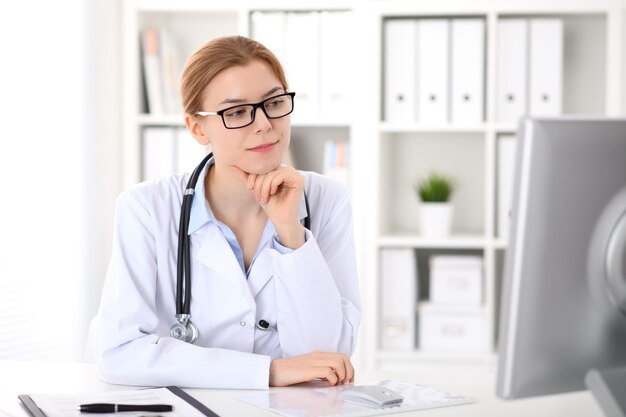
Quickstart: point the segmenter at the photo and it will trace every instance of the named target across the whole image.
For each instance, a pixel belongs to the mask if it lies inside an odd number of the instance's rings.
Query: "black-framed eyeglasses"
[[[225,128],[230,129],[236,129],[246,127],[254,122],[256,113],[256,109],[260,108],[268,119],[276,119],[284,117],[292,113],[294,106],[294,100],[295,92],[287,92],[266,99],[257,103],[242,104],[234,106],[215,112],[211,112],[199,111],[194,114],[200,116],[219,115],[222,119]]]

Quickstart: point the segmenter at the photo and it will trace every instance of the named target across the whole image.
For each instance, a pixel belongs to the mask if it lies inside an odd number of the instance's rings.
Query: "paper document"
[[[59,417],[86,416],[78,410],[80,404],[97,403],[132,404],[168,404],[173,406],[173,412],[167,412],[167,417],[192,417],[217,416],[215,414],[177,387],[170,387],[166,388],[142,389],[90,393],[51,395],[47,394],[37,395],[19,395],[20,399],[34,416]],[[124,412],[123,417],[137,417],[152,413],[142,412]],[[120,413],[104,413],[97,416],[112,416],[119,417]]]
[[[354,385],[327,387],[321,384],[305,384],[305,386],[292,387],[276,390],[272,390],[257,394],[240,398],[241,401],[290,417],[299,417],[304,416],[313,417],[352,416],[375,416],[417,410],[473,403],[477,401],[472,398],[451,394],[433,387],[418,385],[404,379],[390,379],[373,384],[383,386],[403,396],[403,401],[400,406],[385,408],[374,408],[349,402],[342,398],[342,391]]]

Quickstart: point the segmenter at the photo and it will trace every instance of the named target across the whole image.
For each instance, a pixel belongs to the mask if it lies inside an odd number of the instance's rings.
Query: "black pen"
[[[101,403],[93,403],[89,404],[81,404],[79,407],[79,411],[83,413],[111,413],[132,411],[151,412],[168,412],[173,410],[173,406],[164,404],[123,404]]]

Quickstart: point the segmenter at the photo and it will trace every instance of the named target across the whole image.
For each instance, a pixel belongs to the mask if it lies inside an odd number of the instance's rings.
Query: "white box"
[[[429,299],[432,304],[460,306],[470,306],[479,307],[482,302],[483,261],[481,257],[477,256],[449,256],[439,255],[430,258],[430,295]]]
[[[487,346],[485,319],[485,314],[483,310],[478,308],[447,308],[435,306],[430,303],[424,303],[419,306],[419,332],[418,347],[422,350],[484,350]]]

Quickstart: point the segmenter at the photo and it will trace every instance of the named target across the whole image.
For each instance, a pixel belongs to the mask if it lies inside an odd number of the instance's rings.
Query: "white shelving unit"
[[[375,369],[426,369],[430,367],[453,366],[494,367],[496,357],[499,296],[506,244],[496,233],[496,182],[497,140],[500,135],[516,133],[516,125],[497,122],[495,116],[497,23],[500,19],[515,18],[557,17],[563,21],[564,31],[563,80],[563,115],[619,115],[623,110],[622,98],[624,37],[622,33],[624,17],[619,1],[476,1],[454,2],[428,1],[369,1],[363,14],[370,30],[363,42],[369,45],[363,64],[368,69],[364,85],[377,86],[375,91],[370,90],[370,105],[360,109],[369,126],[361,131],[371,133],[358,139],[370,144],[361,156],[370,169],[364,172],[371,191],[365,195],[366,218],[374,227],[367,230],[363,270],[365,274],[364,303],[366,307],[364,353],[367,367]],[[447,124],[434,126],[423,123],[389,123],[382,121],[383,107],[383,23],[390,18],[433,18],[477,17],[485,21],[485,120],[474,126]],[[393,351],[382,349],[378,341],[382,330],[379,294],[384,283],[380,275],[380,251],[386,248],[413,248],[418,260],[419,281],[428,281],[428,258],[434,254],[459,254],[482,255],[484,264],[484,325],[487,348],[479,351],[456,350],[424,351],[417,346],[414,351]],[[455,212],[452,235],[447,239],[432,240],[420,236],[417,223],[418,203],[411,184],[432,170],[445,172],[457,179],[457,194],[452,198]],[[420,303],[428,294],[420,294]]]
[[[250,33],[250,15],[255,11],[350,10],[353,15],[352,24],[345,30],[356,40],[342,65],[350,65],[352,110],[337,118],[313,118],[293,113],[292,149],[296,165],[302,169],[321,171],[324,139],[331,138],[349,141],[351,146],[351,185],[364,314],[356,362],[359,367],[373,369],[405,369],[447,366],[493,366],[496,347],[500,284],[506,243],[496,236],[496,147],[499,135],[516,133],[516,125],[497,122],[495,116],[496,31],[498,20],[514,17],[559,17],[564,25],[563,114],[596,114],[613,116],[623,114],[626,91],[624,84],[625,47],[624,24],[626,17],[623,0],[562,0],[549,2],[537,0],[474,0],[456,1],[422,0],[306,1],[245,1],[217,2],[198,0],[129,0],[124,3],[124,156],[124,186],[130,186],[141,179],[141,133],[143,128],[157,126],[182,126],[183,115],[154,116],[140,113],[140,71],[139,32],[149,27],[165,28],[175,35],[180,45],[180,58],[184,59],[203,43],[216,36]],[[389,18],[428,18],[480,17],[485,23],[485,117],[483,122],[468,125],[411,123],[389,123],[382,120],[382,90],[383,22]],[[379,347],[380,318],[379,291],[381,287],[379,253],[383,248],[413,248],[420,262],[432,254],[446,253],[482,255],[484,263],[484,311],[487,349],[480,351],[426,352],[418,349],[406,352],[386,351]],[[440,240],[426,239],[417,233],[418,203],[411,187],[415,179],[434,168],[448,172],[461,180],[454,197],[455,213],[452,237]],[[427,271],[419,279],[427,279]]]

